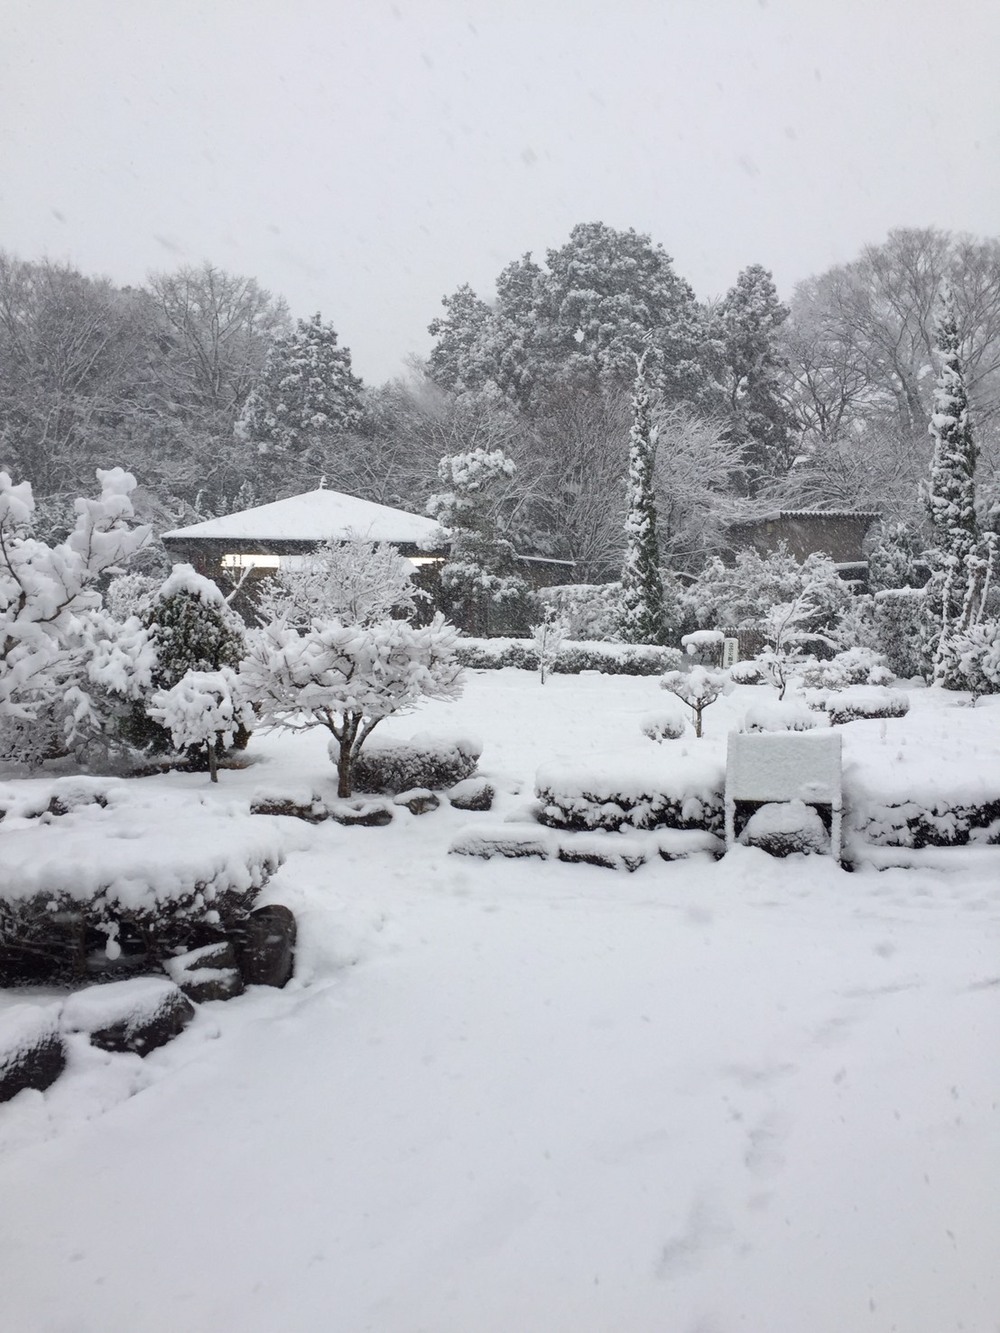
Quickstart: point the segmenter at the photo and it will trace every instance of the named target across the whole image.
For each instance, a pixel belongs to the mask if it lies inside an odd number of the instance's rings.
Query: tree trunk
[[[210,780],[214,783],[218,783],[217,768],[217,750],[215,741],[210,741],[207,746],[208,764],[210,776]]]

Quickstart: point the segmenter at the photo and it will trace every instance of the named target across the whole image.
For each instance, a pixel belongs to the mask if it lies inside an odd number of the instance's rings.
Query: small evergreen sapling
[[[540,683],[544,685],[548,674],[553,670],[568,635],[568,617],[558,608],[550,603],[543,607],[543,618],[533,629],[532,633],[540,672]]]

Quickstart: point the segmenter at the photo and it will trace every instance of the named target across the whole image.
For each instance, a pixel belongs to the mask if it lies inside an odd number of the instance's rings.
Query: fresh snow
[[[440,533],[439,525],[431,519],[332,490],[320,488],[306,493],[164,533],[164,539],[224,539],[322,542],[355,538],[371,541],[418,545],[435,542]]]
[[[906,869],[842,871],[824,855],[778,861],[754,849],[617,871],[581,864],[448,855],[448,846],[471,831],[591,842],[529,823],[535,773],[542,764],[600,770],[599,751],[669,770],[684,747],[708,767],[724,763],[726,735],[770,689],[741,686],[706,711],[704,740],[652,744],[638,722],[663,699],[655,679],[504,672],[471,673],[464,696],[381,724],[389,737],[440,731],[484,736],[480,770],[498,792],[491,813],[440,809],[418,817],[398,808],[389,828],[353,828],[246,814],[254,789],[335,791],[323,733],[254,735],[242,770],[132,780],[4,777],[0,846],[5,852],[61,790],[78,798],[34,833],[72,832],[80,878],[129,842],[105,834],[132,824],[134,864],[164,867],[209,846],[208,836],[275,840],[286,857],[262,897],[289,905],[300,923],[297,976],[283,992],[256,987],[231,1002],[203,1004],[183,1035],[147,1057],[101,1052],[72,1036],[67,1070],[46,1093],[24,1092],[0,1108],[0,1326],[22,1333],[319,1332],[440,1333],[738,1333],[933,1333],[995,1330],[999,1305],[1000,1044],[1000,848],[939,851]],[[909,716],[843,726],[845,763],[878,796],[1000,785],[1000,698],[963,708],[961,696],[913,688]],[[0,1010],[58,1005],[53,988],[0,992]],[[643,835],[607,836],[632,851]]]

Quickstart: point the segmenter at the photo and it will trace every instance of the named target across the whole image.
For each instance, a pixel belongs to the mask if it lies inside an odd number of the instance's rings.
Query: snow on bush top
[[[209,606],[222,606],[225,602],[223,595],[215,583],[200,574],[188,562],[173,565],[171,573],[157,591],[156,601],[163,601],[180,593],[186,593]]]
[[[145,912],[190,893],[197,886],[208,904],[226,890],[244,891],[264,885],[270,873],[281,864],[286,846],[276,823],[244,815],[187,807],[170,819],[155,810],[100,811],[85,822],[70,817],[50,823],[1,831],[0,899],[15,901],[46,894],[87,902],[99,896],[120,911]]]
[[[723,643],[725,639],[724,633],[720,630],[698,630],[683,636],[681,640],[682,645],[690,656],[702,649]]]
[[[659,755],[645,757],[631,753],[596,755],[586,761],[552,762],[540,767],[536,776],[536,792],[558,792],[560,796],[612,798],[618,794],[635,803],[654,792],[678,803],[692,796],[710,803],[723,788],[724,770],[719,758],[700,749],[692,753],[683,748],[672,752],[668,766]]]

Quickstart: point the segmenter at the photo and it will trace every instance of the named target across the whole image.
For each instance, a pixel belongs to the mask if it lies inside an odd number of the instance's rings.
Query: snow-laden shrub
[[[766,672],[763,665],[753,660],[736,662],[729,670],[730,679],[736,684],[747,685],[758,685],[766,682]]]
[[[315,551],[281,566],[273,576],[259,581],[253,592],[254,609],[261,623],[281,620],[303,630],[315,619],[336,620],[345,624],[372,624],[391,618],[410,619],[417,608],[415,599],[421,595],[412,583],[412,565],[389,543],[372,543],[359,536],[329,541]]]
[[[539,590],[538,596],[542,606],[554,606],[567,620],[567,637],[576,641],[611,641],[615,638],[621,586],[618,581],[602,584],[559,585]]]
[[[728,673],[696,665],[689,671],[669,671],[660,679],[660,687],[674,694],[691,709],[697,738],[702,736],[702,712],[720,696],[732,692],[732,683]]]
[[[106,572],[133,557],[149,539],[149,528],[132,528],[134,477],[117,468],[96,473],[101,486],[100,498],[75,500],[75,525],[65,540],[53,546],[34,536],[35,502],[29,483],[13,484],[8,474],[0,471],[0,731],[5,758],[34,764],[57,753],[73,753],[81,761],[112,758],[120,743],[117,722],[131,691],[148,684],[149,657],[136,620],[121,625],[103,610],[97,584]]]
[[[177,564],[148,603],[143,619],[154,656],[151,684],[157,694],[170,690],[190,673],[210,673],[225,668],[236,670],[246,648],[242,623],[229,608],[222,593],[215,583],[196,572],[190,564]],[[176,747],[178,742],[172,740],[170,728],[159,721],[145,702],[140,700],[129,721],[127,734],[132,742],[145,750],[162,753]],[[206,749],[200,744],[191,753],[191,759],[208,758]],[[246,735],[246,727],[241,724],[239,731]]]
[[[725,771],[722,761],[700,750],[688,755],[682,747],[678,753],[672,752],[668,765],[659,756],[643,763],[635,759],[597,758],[585,764],[545,764],[536,776],[536,795],[540,803],[538,821],[551,827],[580,830],[654,829],[658,828],[699,829],[718,835],[723,828]]]
[[[281,833],[266,822],[235,814],[227,818],[185,811],[183,824],[163,818],[162,813],[112,807],[81,825],[68,818],[7,834],[0,865],[0,975],[32,980],[79,970],[88,951],[100,950],[112,962],[124,950],[145,955],[148,963],[163,961],[176,950],[195,947],[236,931],[248,917],[258,893],[282,861]],[[100,853],[93,853],[99,835]]]
[[[739,840],[743,845],[756,847],[775,857],[783,857],[793,854],[823,853],[829,850],[829,835],[817,810],[799,800],[786,802],[767,803],[761,806],[752,814],[743,829]]]
[[[640,729],[645,736],[655,742],[660,743],[666,740],[676,740],[681,738],[687,730],[686,720],[678,713],[673,712],[647,714],[640,721]]]
[[[712,667],[721,667],[725,634],[719,629],[702,629],[684,635],[681,640],[682,647],[687,656],[696,659],[698,663]]]
[[[743,729],[746,733],[757,732],[804,731],[814,729],[817,725],[816,713],[802,700],[785,699],[777,701],[763,702],[752,705],[746,712]]]
[[[884,657],[870,648],[858,646],[839,653],[827,661],[810,660],[800,666],[799,673],[802,684],[808,688],[839,690],[858,685],[886,686],[895,678],[888,667]]]
[[[476,738],[462,737],[452,738],[418,734],[406,741],[380,737],[373,738],[355,759],[353,770],[355,790],[366,793],[396,794],[418,788],[443,790],[473,776],[482,750],[482,742]],[[329,748],[331,758],[336,765],[339,757],[338,741],[332,738]]]
[[[797,603],[809,606],[809,614],[802,619],[799,629],[808,634],[828,634],[850,604],[852,596],[829,556],[813,552],[801,564],[783,548],[766,556],[751,549],[740,550],[729,567],[716,557],[710,560],[697,580],[681,594],[684,608],[699,627],[753,625],[766,619],[775,606]]]
[[[169,689],[156,691],[147,708],[147,714],[170,732],[174,746],[179,750],[196,749],[206,754],[211,780],[217,781],[217,764],[222,749],[233,745],[239,730],[248,731],[254,720],[251,703],[246,699],[238,674],[229,667],[221,667],[216,672],[190,671]]]
[[[678,649],[647,645],[629,645],[613,643],[564,641],[551,667],[553,674],[577,674],[584,671],[637,676],[657,675],[665,670],[679,668],[685,659]],[[480,639],[462,637],[456,644],[456,657],[465,666],[476,669],[498,669],[509,667],[531,670],[539,669],[538,653],[533,641],[524,639]]]
[[[909,710],[909,698],[904,692],[875,686],[851,686],[825,699],[825,709],[833,726],[862,719],[898,718],[906,715]]]
[[[960,632],[947,636],[939,650],[938,679],[946,688],[970,691],[974,700],[984,695],[1000,693],[1000,624],[994,620],[985,620]]]

